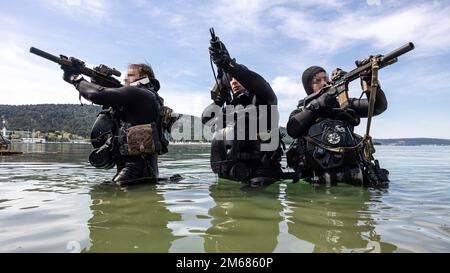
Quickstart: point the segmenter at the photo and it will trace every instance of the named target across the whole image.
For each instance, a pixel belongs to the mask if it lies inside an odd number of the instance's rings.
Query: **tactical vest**
[[[107,169],[111,168],[122,158],[129,156],[138,156],[154,154],[162,154],[167,153],[169,141],[167,140],[165,132],[170,131],[172,109],[163,105],[163,100],[155,91],[149,90],[155,93],[159,106],[157,120],[149,124],[133,125],[122,120],[122,109],[115,107],[106,108],[98,114],[91,131],[91,140],[94,150],[90,155],[89,160],[92,166],[98,168]]]
[[[234,179],[240,181],[247,181],[255,171],[263,168],[270,169],[276,169],[281,160],[282,152],[281,148],[279,148],[274,151],[261,151],[261,144],[262,142],[257,135],[257,140],[237,140],[237,123],[231,122],[221,129],[214,132],[211,147],[211,155],[210,162],[212,171],[222,177]]]
[[[347,123],[340,120],[326,119],[322,119],[310,127],[306,136],[296,139],[287,152],[287,162],[289,167],[302,174],[303,176],[328,183],[335,182],[345,182],[358,184],[363,182],[362,170],[359,165],[361,149],[361,137],[354,133],[352,127]]]

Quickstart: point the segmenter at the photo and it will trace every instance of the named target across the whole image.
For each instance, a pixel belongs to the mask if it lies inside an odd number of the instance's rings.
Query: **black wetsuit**
[[[131,86],[116,88],[106,88],[83,80],[76,84],[76,88],[84,98],[96,104],[111,107],[116,110],[119,114],[121,124],[127,124],[130,126],[145,124],[156,123],[163,103],[162,98],[148,86],[135,87]],[[123,185],[145,180],[153,180],[158,177],[157,154],[143,156],[118,156],[116,164],[117,166],[117,174],[112,180],[117,183]]]
[[[281,168],[280,164],[282,152],[279,143],[277,143],[277,148],[273,151],[262,152],[258,150],[258,144],[259,140],[238,140],[231,142],[230,148],[223,140],[213,140],[211,150],[211,165],[214,172],[218,173],[219,177],[242,181],[247,181],[256,178],[265,178],[265,181],[272,180],[280,177],[281,172]],[[242,65],[234,64],[227,72],[229,77],[224,77],[223,81],[228,82],[231,78],[235,78],[246,90],[241,92],[237,95],[233,93],[233,98],[230,104],[235,106],[240,105],[244,106],[252,105],[256,106],[258,116],[258,120],[261,116],[258,107],[264,105],[269,109],[268,114],[268,128],[273,128],[279,124],[270,125],[270,106],[277,106],[277,98],[269,83],[261,76]],[[224,102],[214,102],[205,109],[204,113],[209,112],[209,108],[217,105],[222,107]],[[202,122],[205,124],[213,118],[202,113]],[[248,133],[249,129],[246,125],[246,139],[248,139]],[[228,151],[230,149],[237,151],[236,153]],[[229,154],[235,154],[238,158],[231,156]],[[225,113],[223,119],[225,122]]]
[[[378,161],[373,162],[362,159],[362,148],[351,148],[343,152],[337,152],[325,147],[359,147],[357,143],[361,143],[362,138],[354,133],[354,127],[360,124],[360,117],[368,117],[369,92],[365,92],[367,98],[362,99],[350,98],[346,107],[340,110],[338,100],[332,100],[328,110],[317,111],[306,109],[303,104],[304,100],[299,101],[298,108],[291,113],[287,126],[287,133],[296,140],[287,153],[288,165],[296,170],[306,181],[316,181],[328,183],[346,182],[352,184],[360,184],[383,187],[388,181],[387,170],[379,168]],[[387,109],[387,102],[384,92],[378,87],[373,115],[379,115]]]

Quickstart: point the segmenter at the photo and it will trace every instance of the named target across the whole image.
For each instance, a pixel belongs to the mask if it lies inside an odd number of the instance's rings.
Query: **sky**
[[[57,65],[30,53],[29,48],[33,46],[53,54],[79,57],[92,67],[102,63],[124,72],[130,63],[149,62],[161,84],[160,95],[165,99],[165,103],[179,113],[199,115],[210,102],[210,90],[214,83],[208,51],[211,26],[225,44],[232,57],[264,77],[271,85],[278,97],[280,116],[280,126],[285,126],[290,113],[306,94],[301,83],[301,73],[311,65],[319,65],[330,71],[338,67],[348,72],[355,67],[354,61],[372,54],[385,54],[409,42],[415,42],[415,50],[400,57],[398,63],[380,70],[380,81],[389,103],[387,111],[374,118],[371,133],[376,138],[425,137],[450,138],[450,16],[450,1],[336,0],[271,1],[253,0],[178,1],[112,0],[19,0],[0,2],[0,104],[78,103],[78,91],[62,80],[62,72]],[[359,97],[361,92],[358,81],[350,84],[350,96]],[[362,134],[365,130],[365,121],[355,131]]]

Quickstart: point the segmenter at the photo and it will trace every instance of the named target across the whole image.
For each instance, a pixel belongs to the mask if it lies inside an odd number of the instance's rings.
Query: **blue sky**
[[[347,71],[354,68],[354,61],[370,54],[386,53],[410,41],[415,42],[416,50],[400,58],[398,63],[380,71],[381,83],[389,102],[389,110],[374,119],[372,132],[375,138],[404,137],[431,137],[450,138],[450,20],[450,1],[393,1],[381,0],[339,1],[335,0],[273,1],[221,1],[154,1],[134,0],[130,1],[78,0],[43,0],[31,1],[19,0],[0,2],[0,83],[0,104],[77,103],[78,95],[75,89],[61,80],[62,73],[57,66],[27,52],[32,45],[52,53],[79,57],[91,65],[104,63],[125,71],[128,64],[145,61],[151,63],[162,86],[160,93],[176,112],[198,115],[210,103],[209,92],[214,82],[209,61],[209,27],[214,27],[217,34],[237,60],[263,76],[272,86],[278,95],[281,118],[280,125],[285,126],[289,113],[305,95],[300,78],[301,73],[310,65],[320,65],[330,71],[338,66]],[[351,84],[350,96],[359,96],[358,83]],[[364,131],[361,125],[357,132]]]

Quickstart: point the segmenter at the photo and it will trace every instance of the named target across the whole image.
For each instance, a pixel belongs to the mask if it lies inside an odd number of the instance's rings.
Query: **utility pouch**
[[[126,137],[127,139],[128,155],[132,156],[146,154],[151,154],[155,153],[154,132],[156,128],[153,128],[152,124],[145,124],[141,125],[138,125],[128,128]]]

